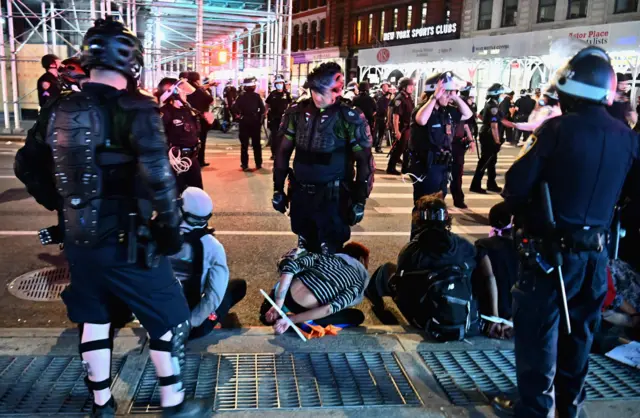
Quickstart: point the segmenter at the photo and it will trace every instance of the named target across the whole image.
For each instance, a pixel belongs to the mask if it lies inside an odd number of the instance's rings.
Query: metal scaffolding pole
[[[53,51],[51,51],[55,54],[56,53],[57,41],[56,23],[55,18],[56,14],[55,13],[55,6],[54,2],[50,2],[50,12],[51,16],[50,23],[51,28],[52,46]]]
[[[4,120],[5,130],[10,131],[10,117],[8,101],[7,73],[6,69],[5,50],[5,39],[4,24],[5,20],[3,14],[2,8],[0,8],[0,32],[2,36],[0,46],[0,56],[1,54],[0,66],[2,86],[3,114]]]
[[[131,10],[132,8],[132,24],[131,28],[133,32],[137,34],[137,11],[136,0],[130,0],[132,3]]]
[[[264,37],[265,26],[264,24],[260,24],[260,44],[259,49],[260,57],[260,66],[264,66],[265,62],[264,58],[265,50],[265,35]]]
[[[89,0],[90,6],[90,15],[91,19],[95,21],[96,19],[96,9],[95,0]]]
[[[239,37],[236,33],[235,42],[236,58],[234,61],[234,67],[233,65],[234,73],[234,84],[238,87],[237,83],[239,70],[239,58],[240,48],[239,41]]]
[[[153,65],[155,69],[154,73],[153,84],[155,87],[159,82],[161,78],[160,72],[161,46],[161,30],[159,14],[157,7],[156,9],[154,31],[153,37],[154,41],[154,65]]]
[[[10,51],[12,86],[12,94],[14,117],[15,127],[14,131],[18,132],[22,131],[20,121],[21,117],[20,116],[18,89],[17,72],[15,45],[15,37],[13,19],[13,0],[8,0],[7,3],[8,25],[10,47]]]
[[[287,47],[286,64],[285,62],[286,70],[286,76],[288,80],[291,80],[291,67],[292,45],[292,32],[293,34],[292,26],[293,4],[293,0],[288,0],[288,12]]]
[[[270,18],[266,24],[267,28],[267,32],[266,49],[267,59],[266,64],[267,62],[267,67],[271,68],[271,48],[272,30],[271,32],[272,26],[272,22]],[[268,0],[267,12],[271,12],[271,0]]]
[[[106,0],[105,5],[105,12],[107,15],[111,15],[112,13],[112,5],[111,0]]]
[[[46,10],[46,4],[42,1],[41,6],[42,20],[44,23],[42,28],[43,46],[44,53],[45,55],[49,53],[50,53],[48,41],[48,28],[46,22],[47,11]]]
[[[196,33],[195,58],[196,64],[194,70],[199,73],[201,72],[201,68],[203,59],[202,55],[203,39],[203,25],[204,9],[203,0],[197,0],[197,16]]]
[[[248,43],[247,58],[247,62],[246,66],[251,67],[251,62],[252,42],[252,30],[249,30]]]
[[[105,12],[106,8],[105,4],[105,0],[100,0],[100,15],[103,20],[105,17]]]
[[[278,0],[279,6],[277,13],[278,13],[278,28],[277,37],[275,41],[276,45],[276,69],[275,73],[278,74],[281,72],[282,60],[281,58],[282,54],[282,48],[283,26],[283,18],[284,0]]]

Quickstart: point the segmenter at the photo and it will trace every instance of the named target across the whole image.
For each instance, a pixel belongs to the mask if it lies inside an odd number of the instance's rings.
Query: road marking
[[[14,176],[16,175],[0,175],[0,179],[18,179]]]
[[[454,207],[449,207],[447,211],[451,214],[462,214],[471,215],[475,214],[484,215],[488,215],[491,207],[471,207],[467,209],[462,209]],[[387,207],[382,206],[372,208],[377,212],[383,214],[408,214],[412,212],[412,207],[407,206],[405,207]]]
[[[368,198],[381,199],[413,199],[413,193],[377,193],[373,192]],[[484,200],[482,199],[500,201],[504,199],[498,194],[481,194],[469,193],[465,195],[465,200]],[[447,199],[451,198],[451,194],[447,194]]]
[[[222,236],[293,236],[294,234],[289,231],[222,231],[216,230],[215,234]],[[473,235],[486,234],[490,231],[490,226],[478,225],[468,226],[452,225],[452,232],[460,234],[471,234]],[[409,237],[409,231],[352,231],[350,236],[366,236],[375,237],[394,236]],[[33,236],[37,235],[37,231],[0,231],[0,236]]]

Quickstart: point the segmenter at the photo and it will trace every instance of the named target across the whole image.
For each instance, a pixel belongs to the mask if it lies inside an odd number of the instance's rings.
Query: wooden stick
[[[285,319],[298,335],[302,340],[306,342],[307,340],[305,336],[303,335],[301,331],[289,318],[277,305],[269,296],[264,290],[260,289],[261,294],[262,294],[265,298],[276,310],[283,319]]]

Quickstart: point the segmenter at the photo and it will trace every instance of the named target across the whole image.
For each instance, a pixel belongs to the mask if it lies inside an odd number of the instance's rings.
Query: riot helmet
[[[425,92],[430,93],[435,92],[437,84],[442,81],[443,88],[447,91],[456,91],[461,89],[466,86],[466,82],[456,75],[451,71],[446,71],[444,72],[438,72],[433,74],[425,80]]]
[[[209,195],[202,189],[194,187],[187,187],[183,192],[181,196],[181,203],[180,207],[183,219],[184,222],[193,227],[206,227],[208,224],[208,220],[212,217],[213,203]]]
[[[471,82],[467,82],[466,86],[462,87],[460,90],[460,96],[466,99],[473,97],[473,98],[477,97],[477,92],[475,86],[473,86]]]
[[[557,89],[561,100],[565,97],[572,101],[580,100],[607,105],[611,105],[614,99],[616,91],[616,75],[610,62],[610,58],[603,49],[591,46],[581,50],[562,67],[556,73],[552,80],[551,85]]]
[[[346,89],[348,91],[355,91],[357,89],[358,85],[359,84],[354,81],[352,81],[348,83]]]
[[[46,70],[53,69],[58,69],[56,62],[61,60],[60,59],[60,58],[53,54],[46,54],[48,55],[44,55],[41,59],[41,63],[42,67]]]
[[[275,88],[278,90],[284,90],[285,85],[285,81],[283,76],[279,74],[280,75],[276,75],[276,76],[273,83]]]
[[[406,90],[408,86],[414,85],[414,83],[412,79],[408,77],[402,77],[398,82],[398,89],[402,91],[402,90]]]
[[[62,61],[60,68],[58,69],[59,79],[64,89],[68,90],[72,90],[74,86],[80,88],[80,86],[83,81],[88,79],[88,76],[81,66],[80,58],[72,57]]]
[[[159,82],[157,95],[161,105],[166,102],[172,103],[175,100],[179,100],[184,104],[186,104],[186,96],[191,94],[196,90],[193,86],[183,79],[165,78]]]
[[[549,86],[543,93],[543,97],[539,102],[540,105],[554,106],[558,104],[560,100],[557,89],[553,86]]]
[[[255,77],[246,77],[248,78],[244,78],[242,85],[245,92],[254,92],[256,88],[256,81],[257,81]]]
[[[429,228],[442,229],[448,229],[451,225],[451,218],[449,213],[442,192],[421,197],[416,203],[417,212],[414,215],[415,224],[421,227],[425,226]]]
[[[487,91],[486,96],[489,98],[497,98],[501,95],[506,93],[506,90],[502,84],[498,83],[495,83],[491,85]]]
[[[81,60],[82,66],[87,72],[95,68],[102,68],[117,71],[129,78],[135,80],[140,78],[143,65],[143,48],[142,44],[135,34],[111,16],[107,15],[105,19],[97,19],[94,26],[88,30],[83,40]]]

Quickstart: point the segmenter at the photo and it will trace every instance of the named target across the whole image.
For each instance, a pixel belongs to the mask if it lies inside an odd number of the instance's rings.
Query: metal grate
[[[60,294],[66,288],[69,283],[69,274],[68,267],[49,267],[32,271],[20,276],[12,281],[8,285],[8,289],[11,294],[23,300],[36,301],[57,301],[61,299]]]
[[[76,356],[55,357],[51,356],[19,356],[15,357],[5,356],[0,356],[0,415],[11,414],[62,414],[66,416],[72,414],[85,414],[91,409],[92,399],[84,383],[84,372],[80,358]],[[124,362],[125,357],[114,357],[112,363],[112,376],[115,380]]]
[[[283,354],[189,355],[183,379],[187,396],[193,398],[215,398],[215,410],[289,409],[403,405],[420,406],[422,402],[397,359],[393,353],[354,353]],[[159,411],[159,395],[153,363],[148,361],[134,398],[130,413],[155,413]]]
[[[459,406],[485,404],[498,394],[514,394],[516,390],[515,355],[513,351],[474,351],[435,352],[420,352],[421,356],[450,399],[452,403]],[[585,387],[589,400],[614,400],[618,399],[633,400],[640,400],[640,373],[629,367],[600,355],[591,355],[589,371]]]

